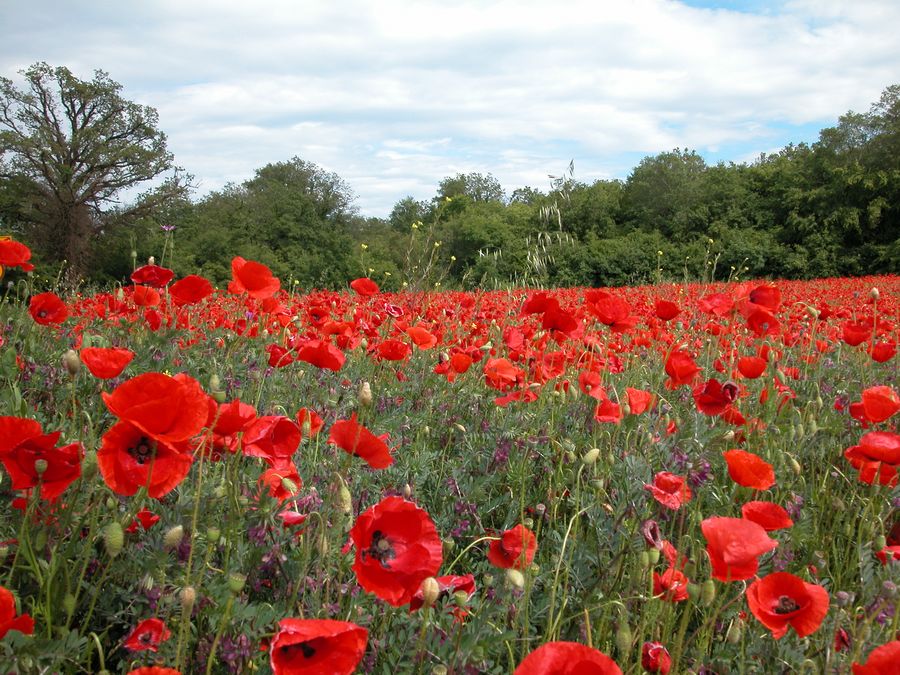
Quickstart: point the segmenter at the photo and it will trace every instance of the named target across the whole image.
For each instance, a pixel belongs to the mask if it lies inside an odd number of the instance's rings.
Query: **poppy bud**
[[[209,383],[210,390],[212,391],[221,390],[221,382],[220,378],[218,374],[214,373],[210,378]]]
[[[817,423],[815,419],[811,419],[809,423],[809,427],[810,435],[815,435],[818,431],[819,429]]]
[[[287,477],[282,477],[281,482],[282,488],[292,495],[296,494],[298,492],[299,488],[296,482]]]
[[[468,603],[469,599],[469,594],[464,591],[460,591],[453,592],[453,598],[454,602],[457,606],[462,607]]]
[[[742,626],[740,620],[735,620],[730,624],[725,637],[726,641],[731,644],[736,644],[740,642],[742,635]]]
[[[82,461],[82,475],[84,479],[89,480],[95,477],[99,468],[98,466],[96,452],[87,450]]]
[[[615,642],[620,655],[624,658],[630,652],[633,638],[629,625],[622,619],[615,634]]]
[[[524,588],[525,582],[525,578],[521,571],[513,568],[506,569],[506,579],[508,584],[518,589]]]
[[[118,502],[115,498],[111,496],[107,498],[105,503],[108,510],[118,510]]]
[[[876,551],[880,551],[884,549],[887,545],[886,538],[883,534],[875,537],[874,539],[873,546]]]
[[[700,602],[705,606],[711,605],[716,596],[715,582],[711,579],[706,579],[701,585],[701,589]]]
[[[181,590],[180,599],[182,610],[185,614],[189,614],[192,610],[196,599],[196,592],[193,586],[186,586]]]
[[[62,364],[71,376],[74,377],[80,372],[81,365],[81,361],[77,352],[72,349],[70,349],[64,353],[62,357]]]
[[[63,599],[63,607],[66,612],[67,617],[71,617],[75,610],[76,606],[76,600],[74,596],[70,593],[66,593]]]
[[[641,569],[647,569],[650,564],[649,553],[645,550],[640,553],[639,562]]]
[[[104,546],[109,556],[112,558],[116,557],[122,551],[124,544],[124,532],[120,523],[114,520],[104,528],[103,535]]]
[[[789,456],[788,459],[790,465],[795,474],[799,476],[802,472],[802,467],[796,458]]]
[[[818,319],[820,312],[819,310],[811,306],[807,306],[807,311],[808,315],[814,319]]]
[[[641,664],[643,669],[649,673],[659,673],[662,675],[668,675],[671,668],[671,658],[668,651],[660,642],[645,642],[642,647]]]
[[[466,428],[461,424],[457,423],[453,425],[457,430],[464,434],[468,432],[467,431]]]
[[[221,535],[221,532],[219,528],[214,526],[211,526],[207,528],[206,534],[208,541],[214,544],[218,542]]]
[[[494,582],[494,578],[492,574],[486,574],[483,578],[483,582],[485,586],[489,587],[493,586]]]
[[[342,481],[339,487],[339,501],[342,512],[346,514],[351,514],[353,509],[352,502],[352,496],[347,486]]]
[[[601,450],[598,448],[593,448],[583,455],[582,459],[582,463],[586,465],[591,465],[595,464],[601,454]]]
[[[38,459],[34,461],[34,469],[35,473],[39,476],[43,475],[46,471],[48,467],[48,463],[46,459]]]
[[[213,494],[215,498],[220,499],[224,498],[227,493],[227,488],[223,485],[217,485],[213,490]]]
[[[442,550],[445,556],[449,555],[455,547],[455,541],[452,539],[446,539],[442,541]]]
[[[182,542],[184,535],[184,529],[182,525],[177,525],[168,529],[165,533],[163,539],[163,548],[168,551],[177,548]]]
[[[546,506],[542,503],[538,503],[534,508],[535,513],[538,518],[542,518],[546,512]]]
[[[447,675],[448,671],[446,666],[439,664],[434,666],[432,670],[432,675]]]
[[[421,587],[423,599],[423,607],[430,608],[435,604],[440,594],[440,587],[437,581],[434,577],[428,577],[421,583]]]
[[[221,390],[216,390],[211,392],[211,397],[218,403],[225,403],[227,399],[226,392]]]
[[[239,573],[234,572],[228,575],[227,581],[229,589],[234,595],[238,595],[243,589],[246,582],[246,576]]]
[[[411,487],[407,482],[403,487],[401,491],[402,494],[405,499],[410,499],[412,494],[412,489]]]
[[[655,566],[658,562],[660,557],[660,552],[657,548],[653,548],[647,551],[650,564]]]
[[[701,589],[699,585],[692,582],[687,584],[687,588],[688,596],[690,600],[696,602],[700,597],[701,593]]]
[[[370,384],[368,381],[364,381],[361,385],[358,392],[358,402],[360,406],[367,408],[371,407],[373,402],[373,397]]]
[[[878,301],[880,298],[880,292],[878,288],[877,287],[873,287],[870,291],[869,293],[869,297],[874,301]]]
[[[723,440],[728,443],[730,443],[734,440],[735,436],[735,432],[732,430],[727,430],[723,435]]]
[[[134,249],[133,248],[130,252],[130,257],[131,257],[133,261],[135,261],[137,257],[137,251]]]
[[[576,458],[575,453],[571,451],[566,451],[565,453],[565,457],[567,462],[570,463],[574,462]]]
[[[835,496],[832,499],[832,508],[836,511],[842,511],[846,510],[846,504],[839,497]]]
[[[316,548],[318,553],[323,556],[327,555],[329,549],[327,536],[323,531],[316,540]]]

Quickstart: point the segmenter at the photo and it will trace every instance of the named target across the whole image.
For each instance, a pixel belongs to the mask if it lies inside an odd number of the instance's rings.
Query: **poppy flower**
[[[636,415],[641,414],[654,406],[656,397],[653,393],[648,391],[627,387],[626,392],[628,404],[630,410],[630,414]]]
[[[349,675],[353,673],[364,654],[368,638],[368,630],[349,622],[326,619],[305,619],[287,618],[280,621],[278,630],[269,645],[271,667],[274,675]]]
[[[767,532],[782,529],[793,527],[793,522],[786,510],[777,504],[765,501],[751,501],[742,505],[741,509],[743,518],[756,523],[763,527]]]
[[[427,350],[432,348],[437,344],[438,340],[436,336],[426,329],[420,326],[414,326],[407,329],[406,333],[417,347],[422,350]]]
[[[861,400],[862,415],[867,422],[877,424],[887,420],[900,410],[900,397],[890,386],[873,386],[862,391]]]
[[[433,522],[426,511],[399,496],[390,496],[359,515],[349,534],[356,550],[353,566],[359,584],[367,591],[396,607],[408,604],[425,579],[436,575],[442,562],[442,543]]]
[[[727,382],[723,384],[713,378],[693,389],[693,397],[698,410],[706,415],[715,416],[722,414],[737,398],[737,386],[733,383]]]
[[[473,573],[466,575],[448,575],[435,577],[439,590],[439,597],[458,593],[459,592],[467,593],[469,600],[475,592],[476,586]],[[424,603],[424,594],[420,586],[410,602],[409,608],[410,612],[418,610]]]
[[[738,581],[748,579],[754,576],[758,569],[758,556],[777,548],[778,542],[770,538],[763,527],[749,520],[725,517],[711,517],[701,522],[701,530],[707,542],[706,549],[711,562],[713,578],[723,581]]]
[[[143,431],[147,436],[166,443],[184,441],[198,434],[208,419],[208,398],[196,380],[183,374],[173,376],[157,373],[144,373],[125,382],[110,393],[102,392],[103,401],[112,414]]]
[[[388,339],[378,344],[376,351],[378,358],[389,361],[401,361],[407,358],[411,352],[411,348],[405,343],[396,339]]]
[[[593,290],[585,292],[586,308],[605,325],[609,326],[612,332],[621,333],[628,331],[636,325],[638,317],[631,314],[630,304],[622,298],[611,294],[605,291]]]
[[[746,595],[750,611],[759,621],[771,631],[775,639],[779,639],[787,633],[788,626],[792,627],[799,637],[806,637],[818,629],[826,616],[829,606],[829,594],[823,587],[805,582],[800,578],[785,572],[776,572],[756,580],[747,588]]]
[[[136,626],[124,641],[124,646],[130,650],[135,651],[144,651],[148,650],[156,652],[160,644],[171,637],[171,633],[163,621],[157,618],[150,618],[142,621]]]
[[[662,643],[656,642],[646,642],[642,645],[641,656],[641,665],[645,672],[652,673],[658,673],[661,675],[668,675],[671,668],[671,658],[669,653]]]
[[[501,391],[505,391],[519,384],[520,385],[524,383],[525,373],[522,369],[515,367],[507,358],[493,358],[487,360],[484,366],[483,370],[485,378],[485,382],[488,386]]]
[[[154,264],[149,264],[138,268],[131,274],[130,278],[133,283],[156,288],[164,288],[174,277],[174,271]]]
[[[134,285],[132,298],[136,306],[143,307],[154,307],[159,305],[161,301],[161,296],[158,290],[149,286]]]
[[[897,352],[897,346],[895,342],[891,341],[880,341],[873,345],[869,353],[873,360],[879,363],[885,363],[895,356]]]
[[[228,285],[228,292],[237,295],[245,293],[251,297],[261,300],[271,297],[280,289],[280,281],[267,266],[258,262],[246,260],[239,256],[235,256],[232,261],[232,280]]]
[[[185,442],[170,443],[150,436],[144,431],[128,422],[119,421],[103,435],[101,448],[97,453],[98,466],[107,485],[118,494],[129,496],[136,494],[140,488],[146,486],[150,497],[158,499],[170,492],[188,475],[194,458]]]
[[[156,666],[144,666],[130,671],[125,675],[182,675],[181,671],[171,668]]]
[[[31,258],[32,252],[26,245],[14,240],[10,238],[4,238],[0,240],[0,270],[3,267],[18,267],[26,272],[34,270],[34,266],[28,262]]]
[[[23,614],[17,615],[15,598],[10,590],[0,585],[0,640],[12,629],[26,635],[33,635],[34,627],[34,622],[31,616],[27,614]]]
[[[310,438],[317,436],[324,426],[324,420],[315,411],[305,408],[300,408],[297,413],[295,419],[297,424],[304,433]],[[308,431],[304,428],[307,421],[309,425]]]
[[[656,501],[667,508],[676,510],[691,499],[692,495],[690,488],[683,477],[665,471],[656,473],[652,484],[645,484],[644,489],[649,491]]]
[[[677,304],[673,302],[664,300],[656,300],[654,307],[654,312],[658,318],[664,321],[669,321],[675,318],[682,311]]]
[[[373,469],[383,469],[393,464],[394,460],[386,443],[388,439],[388,434],[376,436],[364,426],[358,424],[356,413],[352,413],[350,420],[338,420],[332,425],[327,442],[336,446],[348,453],[363,458]]]
[[[773,313],[764,308],[759,308],[751,313],[747,318],[747,327],[759,337],[763,337],[769,335],[777,335],[780,328],[780,323]]]
[[[118,377],[136,355],[131,350],[124,348],[112,348],[86,347],[81,350],[80,357],[82,361],[93,376],[99,379],[109,379]]]
[[[602,377],[597,371],[586,370],[579,373],[577,380],[580,390],[587,395],[600,401],[608,397],[602,383]]]
[[[139,527],[145,530],[147,530],[160,521],[162,518],[145,507],[138,511],[135,518],[132,522],[126,529],[127,532],[132,533],[136,533]]]
[[[363,297],[369,297],[377,294],[380,290],[376,282],[368,278],[357,278],[350,283],[350,287],[359,295]]]
[[[845,343],[851,346],[857,346],[862,343],[869,341],[872,334],[872,325],[861,321],[857,322],[849,321],[842,325],[842,338]]]
[[[537,547],[536,537],[533,532],[523,525],[519,524],[503,533],[500,538],[490,542],[488,554],[488,560],[498,568],[507,569],[523,569],[532,563]]]
[[[854,662],[852,665],[852,671],[853,675],[894,675],[897,671],[897,664],[900,659],[900,640],[894,640],[874,649],[869,655],[865,665]]]
[[[237,399],[221,404],[216,403],[212,398],[210,405],[210,413],[205,426],[212,426],[212,438],[210,442],[213,451],[212,456],[216,458],[217,453],[225,452],[236,453],[240,442],[239,437],[256,419],[256,411],[254,407]]]
[[[51,292],[46,292],[32,296],[30,301],[28,310],[34,321],[41,325],[59,324],[65,321],[68,317],[68,311],[64,302],[55,294]]]
[[[876,557],[878,558],[882,565],[887,565],[889,560],[893,562],[900,560],[900,545],[889,545],[880,550],[875,553]]]
[[[606,423],[619,424],[624,416],[620,405],[605,397],[595,408],[594,413],[594,419],[601,423]]]
[[[757,287],[752,290],[748,296],[749,301],[755,305],[760,306],[772,312],[777,311],[781,303],[781,293],[777,286],[765,284]]]
[[[657,572],[653,572],[653,594],[668,602],[681,602],[688,599],[688,588],[689,580],[683,572],[671,566],[661,574]]]
[[[859,478],[863,483],[870,484],[877,480],[880,485],[893,487],[898,483],[896,467],[900,462],[900,435],[890,432],[875,431],[864,434],[860,439],[859,445],[853,446],[845,450],[844,456],[859,473]]]
[[[201,276],[192,274],[185,277],[174,283],[169,290],[169,295],[174,305],[179,307],[192,305],[198,303],[213,293],[214,289],[210,281]]]
[[[758,356],[743,356],[738,359],[737,367],[741,375],[749,379],[755,379],[761,376],[765,371],[767,364],[766,360]]]
[[[284,416],[262,416],[249,423],[243,435],[242,442],[242,450],[244,455],[264,458],[271,461],[291,458],[299,446],[302,439],[301,431],[292,420]]]
[[[734,307],[734,301],[730,295],[723,293],[714,293],[703,296],[698,302],[698,306],[701,311],[712,314],[718,317],[723,317],[730,313]]]
[[[280,501],[288,499],[296,495],[299,491],[303,484],[295,465],[292,461],[282,459],[274,462],[272,467],[265,471],[259,479],[259,483],[267,488],[270,496]]]
[[[323,369],[331,370],[336,372],[341,369],[346,359],[344,353],[335,346],[326,340],[308,340],[301,345],[297,350],[297,355],[295,359],[309,363]]]
[[[593,675],[622,675],[622,671],[612,659],[598,650],[578,643],[561,641],[546,643],[528,654],[515,670],[513,675],[580,675],[589,673]]]
[[[680,349],[676,349],[671,352],[668,357],[665,364],[665,371],[669,378],[667,385],[670,389],[680,385],[691,384],[701,370],[692,357],[687,352]]]
[[[11,417],[0,417],[0,459],[10,477],[13,490],[30,490],[40,485],[40,497],[50,502],[55,501],[81,474],[81,463],[84,453],[82,445],[78,442],[59,447],[56,445],[62,432],[43,433],[40,423],[25,418]],[[43,463],[42,470],[38,470],[37,462]]]
[[[729,476],[739,485],[757,490],[765,490],[775,485],[775,478],[773,466],[753,453],[737,449],[722,452],[727,464]]]

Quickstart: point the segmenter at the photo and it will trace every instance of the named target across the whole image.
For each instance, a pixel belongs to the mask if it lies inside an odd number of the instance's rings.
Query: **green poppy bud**
[[[123,550],[124,544],[124,532],[121,525],[118,521],[114,521],[105,526],[103,533],[103,539],[105,548],[109,556],[112,558],[116,557]]]

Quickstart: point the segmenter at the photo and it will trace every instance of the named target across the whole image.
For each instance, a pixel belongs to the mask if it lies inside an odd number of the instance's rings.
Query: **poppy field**
[[[382,293],[371,278],[350,279],[344,292],[292,293],[265,265],[235,257],[227,288],[150,263],[135,270],[128,285],[105,292],[61,296],[33,289],[27,246],[0,240],[0,262],[6,275],[0,323],[0,671],[18,673],[271,673],[584,674],[591,673],[896,673],[900,650],[900,489],[899,277],[656,285],[631,288]]]

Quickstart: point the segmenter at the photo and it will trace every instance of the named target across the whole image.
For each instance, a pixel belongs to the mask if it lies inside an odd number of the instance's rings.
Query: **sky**
[[[196,177],[197,197],[252,177],[258,168],[296,156],[337,174],[352,188],[361,215],[386,217],[401,198],[431,199],[443,177],[469,172],[492,173],[509,193],[519,186],[548,190],[551,175],[561,175],[573,159],[576,180],[625,179],[642,158],[679,147],[696,150],[709,162],[748,162],[791,143],[810,142],[847,111],[865,112],[887,86],[900,82],[900,3],[896,0],[474,0],[265,0],[142,0],[135,2],[88,0],[1,0],[0,5],[0,75],[16,80],[17,72],[38,61],[65,66],[85,80],[98,68],[122,85],[123,97],[155,108],[177,164]]]

